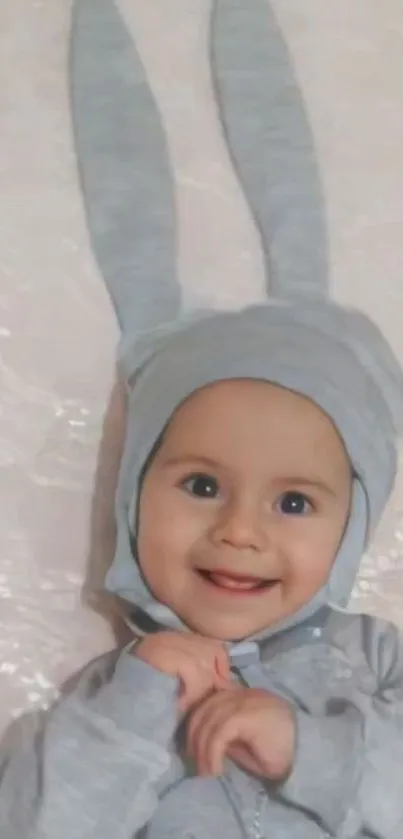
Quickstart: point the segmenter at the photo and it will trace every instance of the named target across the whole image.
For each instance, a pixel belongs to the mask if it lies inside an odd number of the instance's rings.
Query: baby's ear
[[[138,331],[151,329],[177,317],[180,309],[180,293],[176,271],[176,224],[173,180],[161,118],[155,103],[145,68],[115,4],[109,0],[76,0],[74,5],[70,55],[71,100],[77,160],[91,244],[95,257],[113,303],[122,333],[135,336]]]

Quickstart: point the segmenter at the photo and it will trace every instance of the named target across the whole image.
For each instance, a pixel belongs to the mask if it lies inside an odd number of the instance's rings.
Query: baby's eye
[[[302,516],[313,511],[313,505],[303,493],[296,491],[287,491],[280,496],[276,503],[276,507],[282,514],[287,515]]]
[[[200,498],[209,499],[213,499],[217,497],[219,493],[219,486],[217,480],[213,477],[206,474],[195,474],[185,480],[182,485],[189,493]]]

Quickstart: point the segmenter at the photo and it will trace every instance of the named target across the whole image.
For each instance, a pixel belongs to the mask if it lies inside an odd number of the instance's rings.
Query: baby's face
[[[191,630],[221,640],[240,640],[284,619],[312,599],[327,579],[345,528],[350,506],[351,468],[342,442],[330,420],[310,401],[280,387],[265,382],[242,379],[217,383],[196,392],[176,411],[145,477],[140,498],[138,532],[138,553],[142,571],[155,597],[172,609]]]

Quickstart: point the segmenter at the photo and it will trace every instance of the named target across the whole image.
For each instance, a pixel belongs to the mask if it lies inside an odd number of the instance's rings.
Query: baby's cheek
[[[142,537],[139,541],[139,548],[140,560],[143,572],[154,588],[158,588],[157,594],[161,595],[162,591],[177,587],[181,573],[186,567],[188,563],[189,545],[189,537],[184,527],[166,512],[155,519],[152,527],[144,529]]]
[[[286,577],[287,582],[302,594],[310,595],[319,589],[327,580],[331,570],[338,544],[332,539],[326,538],[326,534],[317,533],[315,538],[306,538],[301,534],[300,539],[295,541],[289,549]]]

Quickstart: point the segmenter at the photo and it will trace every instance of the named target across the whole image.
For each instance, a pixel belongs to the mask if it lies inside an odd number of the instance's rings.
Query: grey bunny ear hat
[[[320,172],[304,100],[283,38],[267,0],[216,0],[212,5],[210,38],[212,75],[217,101],[217,110],[231,162],[260,233],[267,271],[267,303],[232,313],[185,313],[176,265],[174,180],[158,108],[155,102],[145,66],[119,12],[119,0],[76,0],[74,7],[71,58],[71,91],[77,155],[91,242],[116,311],[122,334],[120,353],[121,369],[128,384],[129,407],[128,428],[116,499],[117,539],[116,553],[105,585],[162,625],[181,627],[180,619],[153,599],[141,576],[136,555],[135,511],[140,473],[172,412],[194,390],[218,379],[244,376],[276,382],[312,399],[331,416],[345,442],[355,472],[349,524],[328,583],[309,604],[280,627],[270,627],[265,636],[298,623],[328,603],[341,608],[349,597],[363,548],[377,522],[392,487],[397,464],[396,431],[401,432],[403,423],[403,379],[398,363],[378,330],[365,316],[327,302],[329,285],[326,211]]]
[[[109,291],[123,335],[133,338],[137,333],[183,318],[187,297],[186,278],[178,281],[175,179],[161,115],[141,52],[126,25],[128,6],[121,14],[119,0],[74,0],[70,57],[70,89],[76,153],[89,234],[95,258]],[[228,165],[233,168],[258,230],[265,258],[267,294],[270,298],[327,297],[329,285],[326,208],[321,175],[309,118],[293,62],[269,1],[260,0],[212,0],[209,45],[212,82],[217,104],[217,127],[228,143]],[[200,250],[203,246],[203,231],[200,231]],[[214,309],[214,298],[206,303]]]
[[[403,417],[403,381],[399,365],[377,328],[364,315],[329,304],[277,302],[247,308],[237,313],[212,313],[137,339],[132,346],[122,346],[122,367],[129,385],[129,421],[116,501],[117,539],[116,554],[106,581],[107,588],[144,611],[160,625],[182,628],[181,622],[169,609],[155,601],[142,577],[135,552],[137,495],[141,473],[150,453],[176,408],[195,390],[219,380],[245,377],[273,382],[308,397],[331,417],[345,443],[354,471],[352,502],[348,525],[328,582],[313,600],[281,626],[271,627],[264,636],[304,620],[324,605],[346,606],[367,540],[377,523],[393,486],[397,465],[396,425]]]

